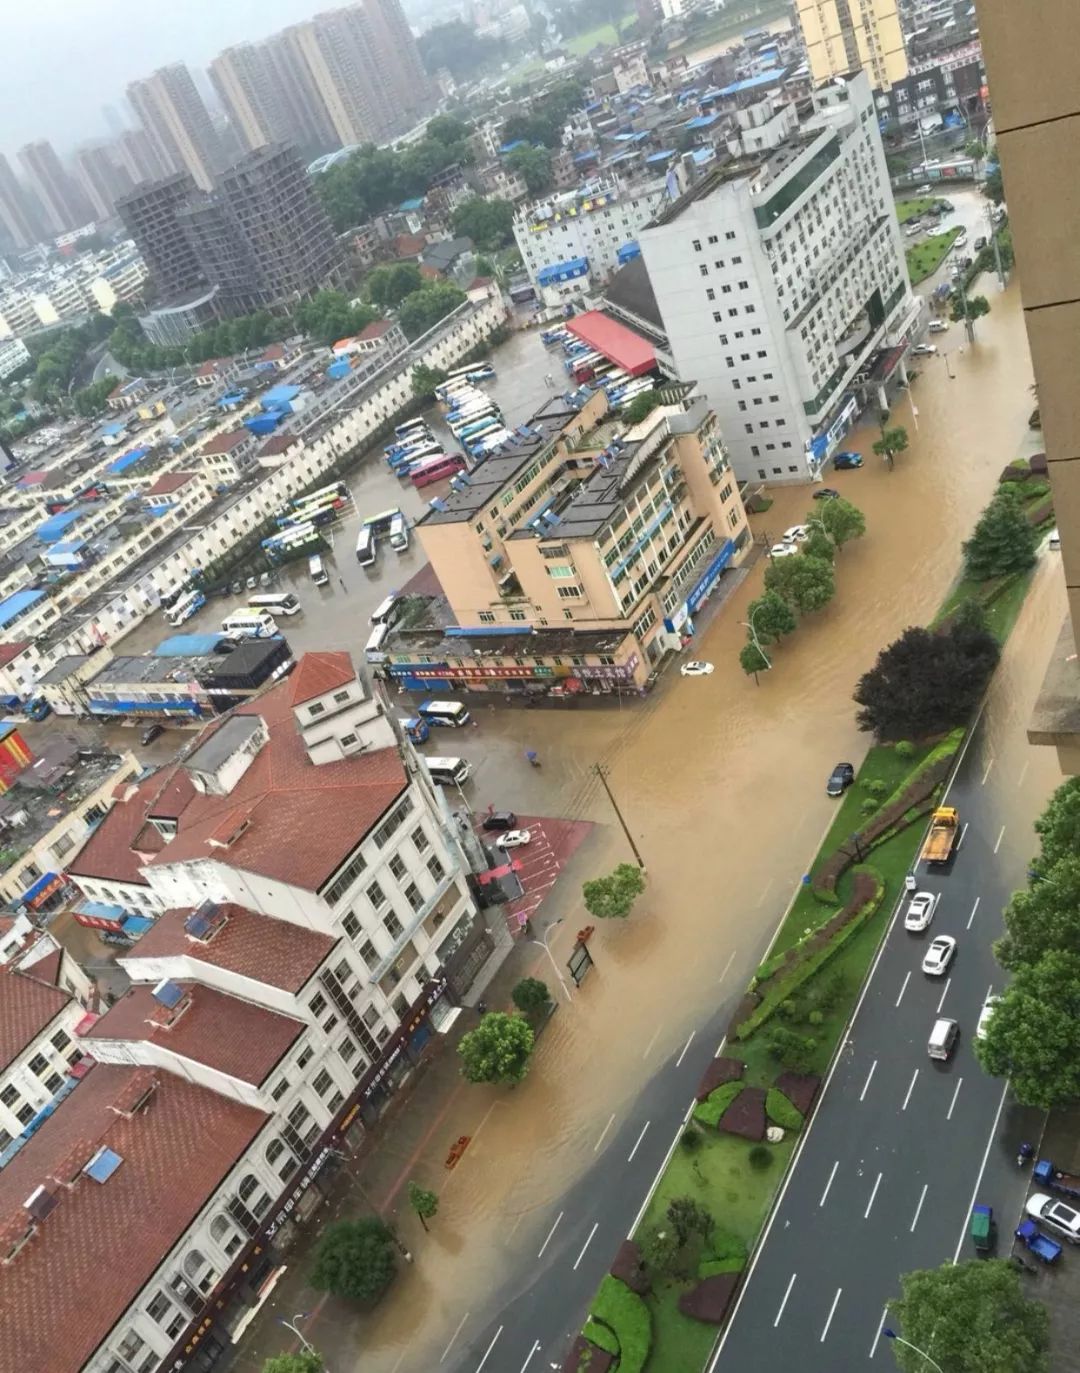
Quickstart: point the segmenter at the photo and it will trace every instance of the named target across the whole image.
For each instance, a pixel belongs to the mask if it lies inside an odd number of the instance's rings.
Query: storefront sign
[[[632,678],[639,662],[638,654],[633,654],[625,664],[576,666],[574,672],[583,679],[598,680],[627,680]]]
[[[730,540],[725,540],[724,544],[709,563],[698,582],[688,595],[685,603],[687,615],[692,615],[707,598],[723,571],[730,562],[734,552],[734,543]]]
[[[395,664],[390,669],[393,675],[410,676],[420,679],[490,680],[495,679],[549,678],[569,674],[570,669],[536,665],[528,666],[426,667],[422,668],[409,665]]]
[[[265,1237],[270,1240],[277,1231],[286,1221],[300,1199],[314,1180],[332,1151],[328,1144],[318,1152],[304,1171],[285,1202],[265,1229]]]

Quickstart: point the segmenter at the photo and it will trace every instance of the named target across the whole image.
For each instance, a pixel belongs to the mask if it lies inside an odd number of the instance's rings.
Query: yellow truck
[[[933,813],[929,832],[924,843],[921,858],[929,864],[944,864],[950,859],[956,847],[960,832],[959,813],[954,807],[938,807]]]

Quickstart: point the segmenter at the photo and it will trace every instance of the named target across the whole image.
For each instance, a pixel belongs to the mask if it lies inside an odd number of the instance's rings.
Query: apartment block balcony
[[[399,957],[410,941],[420,929],[427,918],[435,913],[441,902],[453,888],[455,901],[458,894],[453,873],[449,874],[439,883],[433,896],[413,914],[411,919],[396,939],[389,952],[372,971],[371,976],[373,982],[379,983]]]

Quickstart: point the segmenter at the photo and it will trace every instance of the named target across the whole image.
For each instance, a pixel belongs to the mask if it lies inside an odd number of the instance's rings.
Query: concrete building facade
[[[885,90],[908,74],[908,64],[897,0],[797,0],[798,19],[805,43],[814,81],[818,83],[861,69],[866,71],[874,89]]]
[[[42,206],[52,232],[58,235],[86,223],[93,217],[89,205],[62,165],[50,142],[42,140],[26,145],[19,150],[18,156],[30,185]]]
[[[186,171],[201,189],[209,190],[221,161],[221,151],[208,111],[186,66],[179,62],[158,70],[149,77],[129,84],[127,91],[128,98],[160,161],[173,172]]]
[[[28,201],[25,191],[11,167],[6,156],[0,153],[0,219],[17,248],[29,248],[43,236],[42,230]]]
[[[815,112],[798,123],[792,107],[762,102],[738,112],[756,151],[706,176],[638,235],[642,253],[679,377],[696,380],[716,413],[740,481],[803,482],[818,475],[852,423],[859,407],[855,389],[867,366],[906,336],[919,310],[911,291],[868,79],[861,73],[817,90]],[[887,365],[902,366],[898,355]]]

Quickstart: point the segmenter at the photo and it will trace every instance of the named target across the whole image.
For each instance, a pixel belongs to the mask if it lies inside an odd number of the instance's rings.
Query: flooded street
[[[827,478],[867,514],[867,536],[839,554],[837,599],[776,650],[773,670],[756,686],[737,665],[747,604],[762,588],[760,562],[695,644],[692,653],[717,665],[712,677],[686,680],[670,674],[646,702],[565,712],[478,709],[479,729],[454,736],[454,748],[472,759],[471,803],[598,822],[549,903],[564,922],[548,940],[561,967],[584,917],[578,895],[581,880],[631,856],[592,765],[601,762],[648,868],[649,887],[629,920],[602,926],[593,942],[597,967],[542,1037],[529,1079],[512,1092],[465,1086],[433,1127],[423,1180],[440,1191],[439,1219],[382,1308],[369,1318],[347,1317],[332,1304],[319,1318],[333,1345],[358,1348],[354,1366],[375,1373],[435,1367],[465,1312],[473,1324],[526,1283],[559,1200],[593,1163],[604,1122],[617,1118],[653,1071],[732,996],[758,961],[833,813],[823,783],[838,758],[859,762],[868,741],[855,729],[850,691],[882,646],[909,624],[929,620],[960,568],[960,546],[1010,456],[1039,446],[1026,427],[1031,373],[1016,286],[1003,296],[985,281],[994,312],[978,324],[978,344],[952,354],[952,379],[941,357],[929,358],[893,416],[909,430],[910,446],[891,472],[871,451],[877,428],[861,428],[850,437],[868,465]],[[1016,842],[1030,845],[1030,817],[1057,778],[1052,750],[1029,750],[1022,731],[1065,606],[1060,565],[1046,556],[995,687],[991,736],[1000,767],[1016,771]],[[545,393],[535,338],[515,340],[518,374],[500,358],[499,392],[511,385],[518,400],[507,418],[526,417],[526,385]],[[775,537],[810,509],[809,491],[783,488],[755,526],[757,537]],[[462,1164],[450,1175],[440,1167],[448,1145],[461,1133],[474,1138]],[[530,770],[521,755],[526,746],[540,752],[542,771]],[[535,975],[551,978],[543,951],[535,947]],[[627,1198],[627,1226],[639,1198]]]

